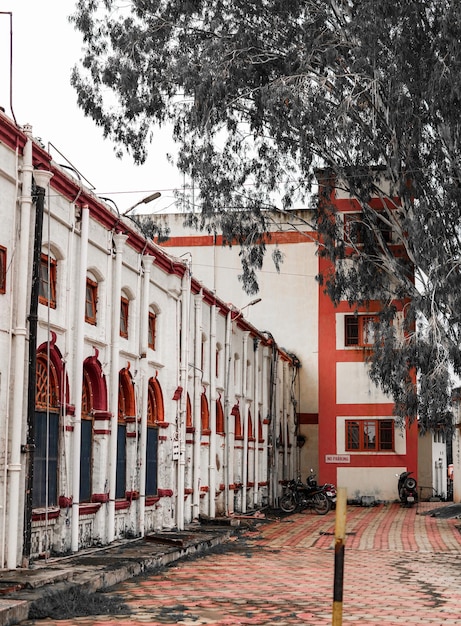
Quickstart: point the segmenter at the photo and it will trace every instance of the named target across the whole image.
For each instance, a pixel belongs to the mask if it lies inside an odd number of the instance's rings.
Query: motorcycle
[[[281,498],[280,503],[280,507],[284,512],[289,513],[300,511],[304,509],[311,508],[319,515],[325,515],[330,510],[331,506],[330,502],[325,493],[322,487],[317,486],[314,475],[308,477],[306,486],[299,477],[289,481]]]
[[[418,501],[417,488],[417,481],[411,476],[412,472],[405,471],[398,475],[398,492],[400,501],[403,506],[412,506]]]
[[[337,491],[335,485],[331,483],[324,483],[326,484],[320,485],[320,489],[322,489],[330,503],[330,509],[336,509]],[[315,479],[315,474],[313,474],[313,470],[311,470],[311,474],[306,480],[307,484],[313,487],[318,485]]]

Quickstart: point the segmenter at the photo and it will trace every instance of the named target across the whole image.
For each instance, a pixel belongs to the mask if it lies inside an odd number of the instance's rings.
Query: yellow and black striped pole
[[[346,518],[347,496],[347,488],[337,488],[336,514],[335,531],[335,547],[334,570],[333,610],[332,613],[332,626],[342,626],[343,597],[344,560],[345,552]]]

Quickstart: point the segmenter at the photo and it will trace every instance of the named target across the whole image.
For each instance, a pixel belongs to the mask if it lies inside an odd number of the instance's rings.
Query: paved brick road
[[[90,625],[94,626],[150,624],[154,626],[175,624],[256,625],[331,625],[332,592],[334,565],[334,512],[322,517],[308,511],[271,522],[264,522],[232,543],[230,549],[195,560],[180,562],[160,573],[147,578],[130,580],[118,586],[115,590],[133,610],[132,616],[101,616],[61,621],[39,621],[42,626]],[[343,612],[343,624],[377,625],[388,626],[406,624],[432,625],[461,624],[461,545],[460,520],[435,518],[420,513],[437,505],[423,503],[416,509],[402,509],[396,504],[367,508],[348,507]]]

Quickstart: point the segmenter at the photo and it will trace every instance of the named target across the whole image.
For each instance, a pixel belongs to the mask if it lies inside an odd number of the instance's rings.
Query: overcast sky
[[[74,11],[75,0],[0,0],[0,12],[12,12],[12,107],[10,103],[10,15],[0,13],[0,104],[8,116],[16,118],[17,125],[32,124],[34,136],[40,138],[57,163],[73,165],[87,179],[97,195],[111,197],[122,211],[156,190],[163,195],[149,206],[153,211],[174,210],[173,189],[182,187],[183,177],[167,162],[166,153],[175,150],[168,130],[162,131],[155,144],[151,146],[148,161],[141,167],[136,167],[128,156],[121,160],[115,157],[111,142],[103,140],[101,130],[76,106],[76,93],[70,85],[71,68],[80,59],[81,47],[80,38],[66,18]]]

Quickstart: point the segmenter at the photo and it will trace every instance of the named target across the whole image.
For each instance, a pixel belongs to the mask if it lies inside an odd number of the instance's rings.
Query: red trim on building
[[[306,425],[307,424],[318,424],[319,418],[319,417],[318,413],[298,413],[298,424]]]
[[[91,502],[95,503],[96,502],[101,503],[105,503],[109,501],[109,493],[95,493],[91,495]]]
[[[79,504],[79,516],[88,515],[93,515],[97,513],[101,506],[101,504],[99,503],[81,503],[83,504]]]

